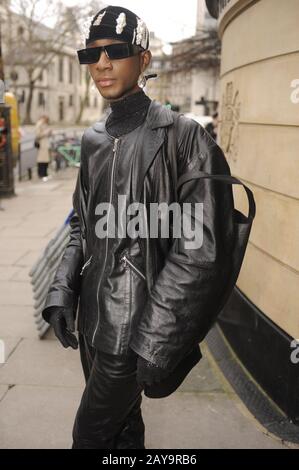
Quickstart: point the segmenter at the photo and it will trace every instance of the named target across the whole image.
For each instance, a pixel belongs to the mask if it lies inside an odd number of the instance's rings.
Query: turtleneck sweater
[[[106,120],[105,126],[108,133],[112,136],[117,138],[132,131],[143,123],[146,117],[151,101],[151,99],[141,90],[120,100],[110,103],[111,111]]]

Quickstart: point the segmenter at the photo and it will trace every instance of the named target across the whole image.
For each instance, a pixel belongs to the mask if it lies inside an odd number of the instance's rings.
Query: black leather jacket
[[[116,139],[108,134],[103,123],[96,123],[85,131],[82,140],[81,165],[73,198],[75,214],[71,220],[71,233],[69,242],[48,293],[42,316],[47,320],[47,308],[51,306],[64,306],[73,308],[75,314],[78,306],[78,330],[85,334],[92,345],[99,349],[112,354],[126,354],[129,346],[138,354],[162,367],[173,366],[197,343],[204,337],[212,321],[212,306],[214,293],[220,288],[229,268],[226,258],[232,233],[231,208],[233,203],[231,186],[207,180],[191,181],[184,184],[179,192],[179,203],[190,202],[203,202],[203,243],[200,248],[188,249],[185,244],[187,237],[184,233],[181,238],[162,238],[159,219],[159,238],[150,236],[149,203],[154,202],[170,204],[175,200],[168,157],[167,128],[174,123],[174,112],[152,100],[145,122],[133,131]],[[216,143],[198,123],[181,115],[176,126],[178,177],[193,168],[216,174],[230,174],[230,170],[222,151]],[[115,209],[115,219],[111,205],[105,220],[118,220],[117,199],[119,195],[127,195],[126,203],[143,202],[146,208],[143,219],[146,237],[119,236],[102,238],[98,236],[103,218],[99,217],[99,203],[110,201]]]

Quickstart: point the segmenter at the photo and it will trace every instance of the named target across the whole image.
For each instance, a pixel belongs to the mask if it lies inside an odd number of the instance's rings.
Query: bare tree
[[[99,10],[99,3],[92,0],[88,2],[82,7],[78,6],[71,8],[66,7],[61,0],[5,0],[4,7],[6,11],[7,20],[5,40],[5,52],[4,61],[12,71],[17,66],[25,70],[28,89],[24,124],[32,124],[31,111],[33,95],[37,81],[41,78],[43,70],[47,69],[55,57],[68,48],[71,54],[71,49],[76,49],[79,44],[79,39],[81,32],[81,27],[78,18],[83,19]],[[87,100],[83,99],[78,117],[80,120]],[[53,23],[51,27],[45,25],[49,22]],[[89,88],[89,83],[86,83],[87,93]]]
[[[221,42],[218,36],[217,29],[213,28],[203,29],[196,34],[196,35],[182,41],[186,47],[185,47],[177,53],[174,53],[171,58],[171,69],[177,71],[184,70],[188,70],[198,66],[205,68],[218,67],[220,63],[221,49]]]
[[[73,8],[68,8],[66,14],[68,17],[76,32],[80,36],[81,42],[81,47],[84,48],[85,46],[85,40],[92,19],[95,14],[105,6],[103,2],[96,0],[90,0],[88,3],[87,1],[85,5],[81,10],[81,15],[75,14]],[[91,77],[89,73],[88,69],[86,65],[81,66],[83,69],[84,91],[83,96],[80,96],[80,100],[79,111],[75,121],[77,125],[80,123],[85,109],[88,106],[91,81]]]

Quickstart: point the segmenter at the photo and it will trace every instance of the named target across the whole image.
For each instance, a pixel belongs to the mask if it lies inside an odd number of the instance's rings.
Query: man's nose
[[[100,55],[99,59],[97,63],[97,67],[101,68],[105,68],[113,66],[112,65],[110,60],[107,56],[105,50],[102,50],[100,54]]]

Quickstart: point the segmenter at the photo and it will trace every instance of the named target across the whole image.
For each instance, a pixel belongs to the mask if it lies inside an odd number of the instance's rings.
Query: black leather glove
[[[48,321],[53,328],[56,336],[64,347],[67,348],[70,346],[74,349],[78,349],[78,342],[76,336],[71,332],[75,332],[75,327],[74,316],[72,310],[62,307],[51,307],[50,309]]]
[[[136,379],[139,385],[144,387],[144,385],[149,386],[155,383],[159,382],[169,375],[170,371],[167,369],[162,368],[153,363],[146,360],[143,357],[139,356],[137,360],[137,374]]]

